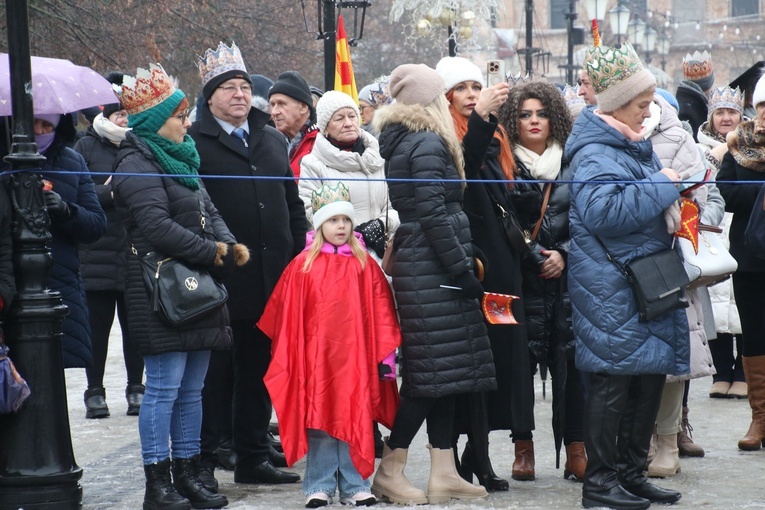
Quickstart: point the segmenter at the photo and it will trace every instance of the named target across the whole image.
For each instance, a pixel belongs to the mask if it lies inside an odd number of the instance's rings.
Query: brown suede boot
[[[515,443],[515,460],[512,467],[512,479],[520,481],[530,481],[535,479],[535,468],[534,445],[533,440],[517,440]]]
[[[582,483],[587,464],[587,457],[584,442],[573,442],[566,446],[566,461],[564,467],[564,479],[571,479]]]
[[[738,443],[739,449],[748,451],[759,450],[765,440],[765,356],[754,356],[752,357],[743,357],[742,360],[748,386],[748,397],[750,406],[752,410],[752,420],[748,432]]]
[[[681,457],[703,457],[705,454],[704,450],[701,446],[694,443],[692,439],[692,433],[693,429],[688,420],[689,407],[683,407],[682,411],[681,430],[677,436],[677,446]]]

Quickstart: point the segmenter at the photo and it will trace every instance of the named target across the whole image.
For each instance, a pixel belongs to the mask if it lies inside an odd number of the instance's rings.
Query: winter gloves
[[[243,265],[249,261],[250,255],[248,248],[244,245],[239,243],[233,244],[228,244],[221,242],[217,242],[217,252],[215,257],[213,266],[209,270],[211,275],[218,280],[223,280],[233,275],[235,268]]]
[[[46,207],[51,218],[67,219],[71,216],[71,212],[67,203],[63,200],[59,194],[51,190],[43,191]]]
[[[380,219],[374,219],[357,226],[354,230],[361,234],[365,244],[369,250],[373,250],[381,259],[384,255],[385,249],[385,226]]]

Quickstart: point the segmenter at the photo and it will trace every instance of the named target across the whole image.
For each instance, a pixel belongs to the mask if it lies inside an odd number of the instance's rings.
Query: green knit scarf
[[[185,135],[182,143],[177,143],[167,139],[155,133],[142,133],[141,137],[150,148],[162,168],[170,174],[190,177],[177,177],[176,180],[185,186],[193,190],[198,190],[200,186],[197,178],[200,164],[200,158],[194,141],[189,135]]]

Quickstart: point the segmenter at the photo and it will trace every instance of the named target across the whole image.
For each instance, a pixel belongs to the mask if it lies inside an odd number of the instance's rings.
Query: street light
[[[595,19],[600,20],[606,19],[605,18],[607,4],[607,0],[587,0],[585,3],[585,9],[589,20]]]
[[[663,71],[665,71],[666,61],[666,57],[669,53],[670,47],[670,41],[663,32],[658,36],[657,45],[657,51],[661,56],[661,67]]]
[[[334,81],[336,61],[336,20],[338,15],[342,13],[342,9],[353,9],[353,27],[352,34],[348,39],[350,45],[355,46],[362,37],[366,10],[371,4],[371,0],[350,1],[328,0],[318,0],[318,38],[324,40],[324,56],[325,90],[332,90],[334,86]]]
[[[644,47],[646,54],[646,59],[645,63],[646,65],[650,63],[651,59],[650,55],[655,49],[657,38],[657,31],[650,26],[645,29],[644,35]]]
[[[646,23],[638,18],[634,18],[627,24],[627,40],[631,42],[634,47],[640,45],[644,42],[644,38],[646,27]]]
[[[608,11],[611,30],[617,37],[617,45],[621,44],[621,37],[626,34],[630,16],[630,10],[623,5],[619,4],[620,5]]]

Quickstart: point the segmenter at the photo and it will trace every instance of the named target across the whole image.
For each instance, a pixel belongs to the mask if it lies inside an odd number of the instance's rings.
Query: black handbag
[[[228,298],[227,289],[209,274],[206,268],[198,266],[190,266],[181,260],[166,256],[158,252],[150,252],[141,256],[133,246],[132,250],[138,257],[141,263],[144,283],[151,299],[152,309],[162,321],[172,326],[184,326],[218,310],[224,306]],[[200,221],[203,236],[206,230],[207,223],[205,219],[204,204],[197,191],[196,193],[200,208]]]
[[[505,236],[511,247],[518,255],[523,255],[530,251],[530,247],[532,240],[531,233],[522,227],[515,214],[505,209],[494,196],[488,184],[486,188],[493,203],[497,211],[497,216]]]
[[[675,310],[687,308],[689,304],[685,296],[685,290],[690,281],[683,265],[682,259],[675,249],[667,249],[642,257],[636,258],[625,264],[620,264],[608,251],[598,236],[595,236],[606,251],[607,257],[626,276],[633,291],[638,308],[640,321],[648,322]]]
[[[180,260],[166,257],[158,252],[151,252],[139,257],[141,263],[144,282],[151,299],[152,309],[163,321],[172,326],[182,326],[193,322],[220,309],[228,299],[226,287],[214,279],[205,268],[190,266]]]

